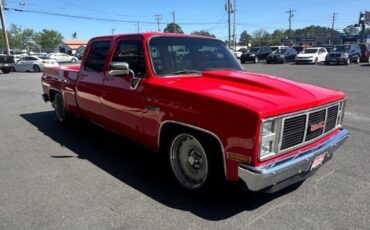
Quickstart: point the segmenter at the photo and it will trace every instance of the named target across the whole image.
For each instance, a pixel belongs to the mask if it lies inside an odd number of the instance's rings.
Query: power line
[[[36,14],[49,15],[62,17],[73,18],[89,20],[102,21],[113,22],[124,23],[128,23],[137,24],[137,20],[123,20],[119,19],[103,18],[86,16],[82,16],[69,14],[55,13],[56,12],[41,11],[26,9],[13,8],[9,7],[4,7],[4,10],[11,11],[13,11],[23,13],[32,13]],[[177,22],[177,24],[182,25],[213,25],[217,22]],[[157,24],[158,26],[158,22],[148,21],[140,21],[141,24],[149,24],[153,25]],[[159,22],[160,25],[165,25],[168,23],[166,22]]]

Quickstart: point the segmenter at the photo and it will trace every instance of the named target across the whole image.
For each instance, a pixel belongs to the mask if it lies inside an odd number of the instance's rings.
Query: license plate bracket
[[[311,170],[318,168],[320,165],[321,167],[321,165],[325,158],[328,152],[325,152],[321,154],[316,156],[313,161],[312,165],[311,166]]]

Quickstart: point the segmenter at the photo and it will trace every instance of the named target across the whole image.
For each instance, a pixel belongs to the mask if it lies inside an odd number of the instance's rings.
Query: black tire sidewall
[[[172,133],[166,145],[166,153],[168,161],[168,167],[171,172],[173,177],[176,181],[179,186],[188,191],[195,192],[200,192],[209,190],[219,184],[225,181],[224,171],[222,161],[222,154],[221,150],[218,150],[216,146],[210,143],[209,142],[209,138],[203,135],[200,135],[198,132],[185,129],[184,130],[180,129],[180,130]],[[193,189],[188,188],[181,185],[173,171],[171,164],[172,164],[171,159],[171,147],[174,140],[177,136],[183,134],[188,134],[194,137],[201,145],[205,152],[207,159],[208,164],[208,168],[207,177],[203,185],[197,188]]]

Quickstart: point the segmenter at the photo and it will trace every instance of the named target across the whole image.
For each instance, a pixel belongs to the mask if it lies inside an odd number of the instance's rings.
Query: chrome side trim
[[[224,172],[225,176],[227,175],[226,172],[226,167],[225,152],[224,147],[219,137],[214,133],[210,131],[199,127],[184,123],[172,120],[166,120],[161,123],[159,128],[158,135],[157,147],[158,149],[160,148],[160,144],[161,132],[162,128],[165,124],[170,123],[179,125],[193,129],[197,130],[210,135],[214,137],[219,143],[221,147],[223,163],[224,168]]]

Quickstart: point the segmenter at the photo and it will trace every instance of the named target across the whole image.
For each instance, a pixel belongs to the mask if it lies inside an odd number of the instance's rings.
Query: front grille
[[[342,55],[340,54],[330,54],[330,57],[340,57]]]
[[[332,106],[309,112],[304,113],[300,115],[296,115],[293,117],[288,117],[283,120],[282,135],[281,140],[280,151],[299,145],[305,142],[313,140],[332,130],[336,127],[337,123],[337,118],[339,105],[337,104]]]
[[[338,105],[334,106],[333,106],[328,109],[327,122],[326,120],[325,132],[327,132],[335,128],[337,120],[338,110]]]
[[[325,109],[315,112],[309,114],[309,119],[307,129],[306,141],[311,140],[321,135],[323,132],[325,125],[326,109]]]
[[[282,139],[281,149],[285,149],[296,145],[302,143],[304,136],[305,131],[306,115],[303,115],[295,117],[286,119],[284,122],[283,134]]]

